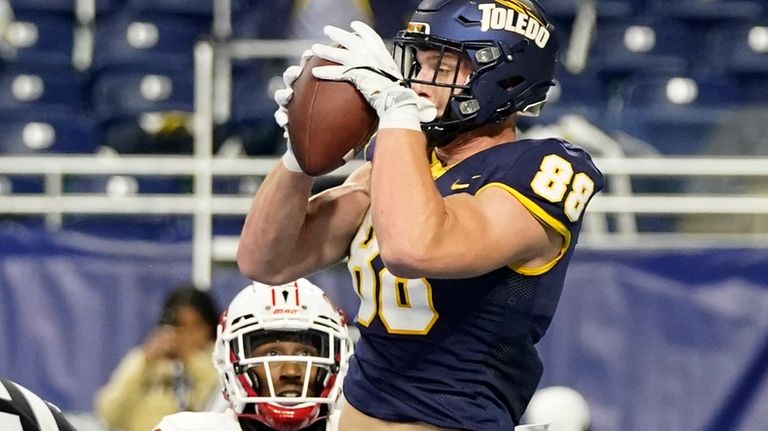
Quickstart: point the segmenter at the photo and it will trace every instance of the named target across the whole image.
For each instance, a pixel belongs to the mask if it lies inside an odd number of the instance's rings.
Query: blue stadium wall
[[[581,391],[590,402],[594,418],[593,431],[677,430],[716,431],[763,429],[768,422],[768,412],[757,407],[768,402],[768,250],[706,249],[689,251],[577,251],[557,315],[540,348],[546,367],[542,385],[569,385]],[[34,229],[17,228],[0,233],[0,375],[15,379],[70,411],[91,411],[93,395],[128,349],[140,342],[152,328],[165,294],[176,285],[190,280],[191,244],[187,241],[125,241],[68,232],[50,236]],[[312,276],[353,315],[356,309],[348,277],[340,269]],[[246,282],[232,266],[215,270],[213,294],[223,307]]]

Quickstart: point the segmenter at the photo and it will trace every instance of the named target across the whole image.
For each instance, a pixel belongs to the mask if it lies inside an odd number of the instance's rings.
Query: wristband
[[[378,130],[395,128],[415,130],[416,131],[421,131],[421,123],[419,117],[419,108],[414,104],[407,104],[395,108],[386,112],[380,117]]]

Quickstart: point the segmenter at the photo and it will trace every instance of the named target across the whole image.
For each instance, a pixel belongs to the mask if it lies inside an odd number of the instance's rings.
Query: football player
[[[337,401],[340,397],[341,385],[352,350],[352,342],[348,334],[344,315],[330,302],[321,289],[304,278],[287,284],[276,286],[254,283],[243,290],[234,298],[220,321],[214,354],[214,363],[220,375],[229,408],[222,412],[183,412],[165,417],[156,427],[155,431],[335,431],[338,416]]]
[[[0,430],[5,431],[76,431],[58,408],[22,386],[9,380],[0,378]]]
[[[312,53],[338,64],[313,68],[315,78],[351,81],[377,112],[379,121],[375,145],[368,145],[365,163],[341,185],[310,198],[312,178],[301,171],[289,150],[255,195],[240,238],[237,263],[245,276],[267,282],[283,282],[318,270],[346,259],[360,303],[356,321],[361,333],[344,386],[346,400],[340,419],[340,431],[445,430],[509,431],[518,423],[542,375],[542,365],[535,347],[552,320],[589,200],[603,187],[603,177],[586,152],[561,139],[517,140],[515,125],[518,116],[539,114],[552,84],[558,50],[555,29],[536,0],[424,0],[395,40],[393,56],[378,35],[364,23],[352,22],[352,31],[326,26],[329,45],[313,45]],[[289,67],[283,75],[287,87],[276,94],[278,124],[288,126],[285,104],[292,98],[291,84],[302,68]]]

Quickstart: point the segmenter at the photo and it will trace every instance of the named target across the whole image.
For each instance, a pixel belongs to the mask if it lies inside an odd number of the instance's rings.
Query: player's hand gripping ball
[[[313,176],[325,174],[343,165],[367,144],[377,127],[378,118],[376,113],[366,100],[350,82],[321,80],[313,76],[312,71],[313,67],[336,64],[318,57],[311,57],[307,62],[301,74],[293,84],[293,95],[287,106],[288,114],[287,130],[293,152],[299,165],[304,172]]]

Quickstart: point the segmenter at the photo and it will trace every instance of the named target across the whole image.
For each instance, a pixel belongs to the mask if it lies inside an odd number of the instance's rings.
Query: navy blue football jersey
[[[583,212],[591,197],[604,186],[603,177],[586,152],[562,140],[523,140],[491,147],[447,168],[433,162],[432,172],[436,185],[443,196],[459,193],[477,194],[490,187],[502,188],[519,200],[539,220],[561,234],[564,239],[561,254],[542,267],[517,267],[509,265],[480,276],[466,279],[404,279],[393,276],[381,260],[369,211],[350,245],[348,267],[361,302],[356,321],[361,333],[344,385],[345,397],[354,407],[371,416],[398,422],[422,421],[444,428],[484,431],[510,431],[517,424],[542,375],[542,365],[534,346],[544,334],[554,314],[562,290],[565,274],[581,228]]]

